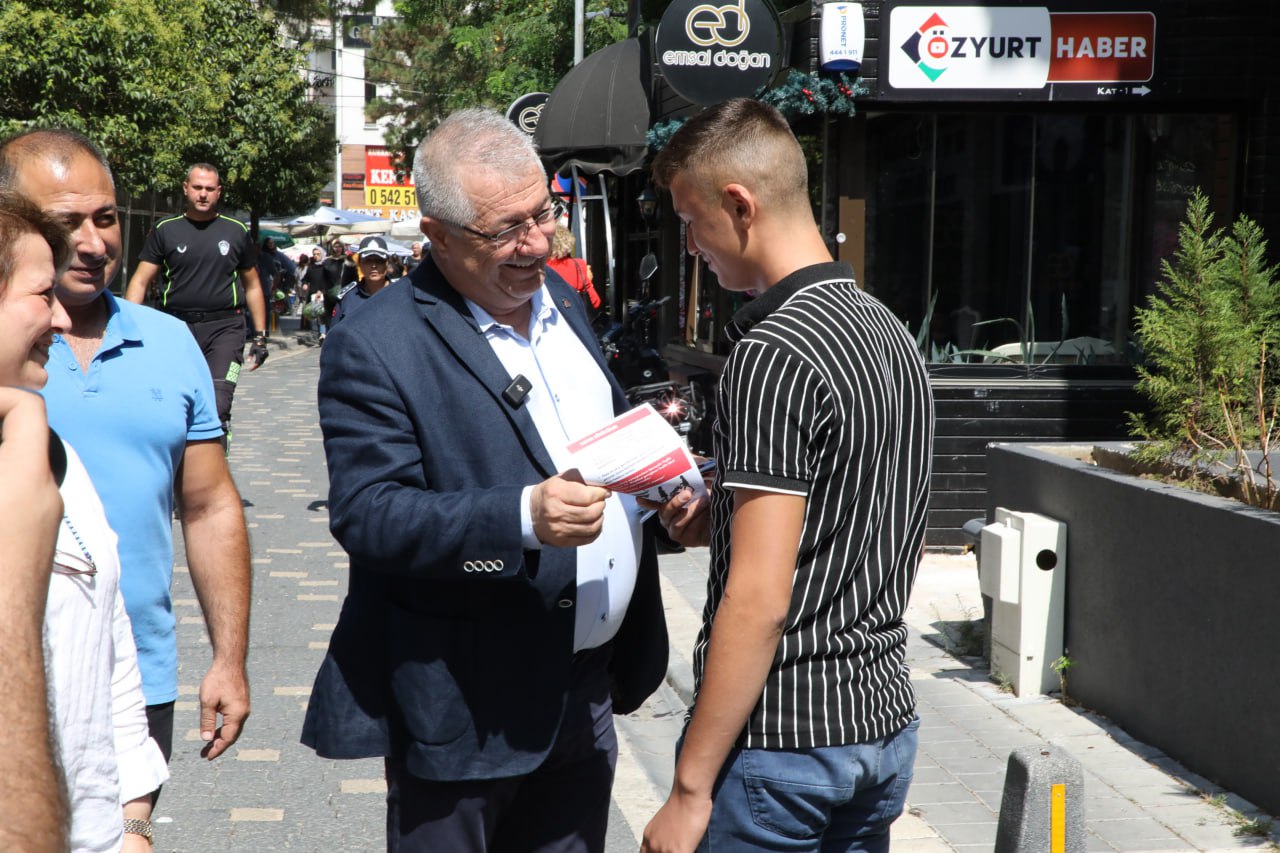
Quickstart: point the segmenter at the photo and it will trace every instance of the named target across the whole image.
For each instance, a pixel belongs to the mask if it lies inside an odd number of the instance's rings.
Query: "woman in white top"
[[[61,444],[67,458],[66,474],[60,489],[64,504],[45,614],[45,642],[57,753],[64,772],[69,796],[71,850],[149,852],[150,796],[169,776],[157,744],[150,738],[131,628],[118,587],[120,569],[114,533],[109,527],[100,501],[78,457],[70,447]],[[54,279],[70,260],[70,248],[63,227],[23,199],[10,193],[0,193],[0,384],[39,390],[47,380],[45,366],[53,334],[69,326],[69,320],[53,294]]]

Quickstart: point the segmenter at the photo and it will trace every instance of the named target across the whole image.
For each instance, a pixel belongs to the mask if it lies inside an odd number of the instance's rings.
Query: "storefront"
[[[1275,101],[1275,19],[1264,2],[1197,4],[1152,0],[1102,11],[1069,1],[1050,5],[875,2],[840,4],[861,17],[865,32],[859,73],[866,88],[854,117],[799,119],[794,127],[810,156],[815,207],[834,253],[853,264],[861,283],[893,309],[919,342],[932,374],[939,415],[929,545],[948,548],[962,544],[961,523],[984,512],[985,445],[990,441],[1117,438],[1127,435],[1127,414],[1141,405],[1134,392],[1133,312],[1156,289],[1161,261],[1174,251],[1187,196],[1198,186],[1208,195],[1220,225],[1242,212],[1256,218],[1275,238],[1280,232],[1280,110]],[[662,228],[664,287],[671,297],[665,354],[675,371],[716,371],[726,350],[720,329],[739,302],[715,287],[712,275],[682,253],[679,225],[668,209]],[[789,63],[804,72],[819,72],[822,4],[786,11]]]

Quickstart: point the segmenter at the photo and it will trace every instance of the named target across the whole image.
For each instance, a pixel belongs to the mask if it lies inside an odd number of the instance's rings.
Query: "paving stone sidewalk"
[[[910,629],[908,652],[921,719],[920,748],[906,815],[893,826],[893,853],[942,853],[946,851],[991,851],[994,847],[1007,759],[1013,748],[1044,743],[1059,747],[1080,761],[1084,767],[1087,851],[1232,851],[1276,849],[1277,836],[1242,832],[1269,826],[1272,819],[1245,801],[1192,774],[1157,749],[1134,740],[1105,718],[1046,697],[1018,698],[992,683],[980,657],[959,657],[946,651],[973,637],[973,622],[982,616],[974,557],[930,554],[924,560],[907,616]],[[705,596],[706,551],[694,548],[684,554],[664,557],[661,567],[675,654],[668,676],[676,692],[687,704],[693,686],[688,661]]]
[[[381,761],[324,761],[297,743],[306,699],[346,590],[347,557],[328,534],[327,477],[315,405],[319,349],[290,337],[287,349],[273,341],[271,358],[261,370],[243,374],[235,406],[232,469],[245,502],[253,548],[254,580],[250,669],[254,710],[240,743],[212,764],[199,758],[196,691],[210,659],[207,633],[181,557],[175,571],[174,602],[178,627],[180,670],[172,777],[156,812],[158,851],[383,850],[384,788]],[[921,749],[907,815],[894,826],[894,853],[992,849],[1008,751],[1026,743],[1051,743],[1067,750],[1085,765],[1089,851],[1230,851],[1268,849],[1272,838],[1234,835],[1242,820],[1269,820],[1246,803],[1191,775],[1156,750],[1136,742],[1101,718],[1047,699],[1021,699],[999,692],[979,663],[943,651],[980,612],[972,557],[927,557],[911,606],[909,652],[922,715]],[[673,750],[693,682],[688,663],[705,593],[706,551],[693,549],[662,558],[663,585],[672,644],[668,684],[634,715],[618,719],[620,751],[608,852],[636,851],[642,829],[670,789]],[[1240,819],[1205,800],[1202,791],[1244,814]]]
[[[179,698],[175,712],[175,744],[170,780],[156,810],[156,850],[189,853],[208,851],[380,851],[385,849],[385,786],[381,760],[322,760],[298,742],[310,688],[346,592],[348,559],[328,532],[327,475],[316,409],[319,352],[314,335],[272,340],[270,357],[261,370],[242,374],[234,409],[231,467],[243,498],[250,531],[254,578],[249,669],[253,710],[241,740],[214,763],[200,759],[196,693],[211,656],[207,632],[185,565],[179,528],[173,595],[179,642]],[[662,802],[654,780],[671,762],[661,754],[664,743],[673,742],[682,708],[669,690],[654,697],[638,713],[619,720],[620,752],[610,824],[608,853],[635,853],[644,824]]]

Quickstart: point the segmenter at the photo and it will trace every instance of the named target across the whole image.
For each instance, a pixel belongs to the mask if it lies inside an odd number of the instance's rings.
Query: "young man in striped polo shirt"
[[[889,826],[902,810],[917,747],[915,700],[904,659],[907,628],[902,620],[923,544],[933,428],[932,401],[923,362],[901,324],[882,303],[857,288],[849,265],[833,262],[809,208],[805,157],[781,114],[756,100],[736,99],[707,110],[680,129],[652,164],[655,180],[671,192],[675,210],[686,226],[689,253],[700,255],[725,289],[758,293],[728,324],[728,337],[735,342],[721,378],[713,443],[720,467],[707,503],[682,492],[661,508],[662,521],[683,544],[710,544],[711,564],[704,624],[693,653],[697,698],[679,751],[672,794],[645,831],[645,851],[739,850],[888,851]]]

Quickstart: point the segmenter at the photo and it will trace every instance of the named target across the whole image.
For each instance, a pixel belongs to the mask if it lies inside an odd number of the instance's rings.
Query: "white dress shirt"
[[[599,428],[614,417],[611,389],[606,376],[544,287],[532,297],[528,339],[521,336],[511,326],[498,323],[483,308],[468,300],[467,306],[510,377],[523,375],[533,386],[524,400],[539,435],[560,474],[572,467],[565,447],[572,441]],[[577,604],[574,641],[574,652],[597,647],[613,638],[621,624],[635,584],[642,540],[638,510],[633,497],[615,492],[606,501],[602,533],[591,543],[577,548]],[[522,533],[526,549],[542,548],[533,530],[530,501],[533,486],[525,486],[521,500]]]
[[[157,742],[150,737],[131,626],[118,588],[120,569],[115,534],[109,527],[100,500],[78,455],[67,445],[68,471],[61,487],[65,516],[60,528],[46,606],[44,637],[59,758],[66,776],[71,812],[71,850],[84,853],[119,850],[123,841],[122,804],[155,790],[170,776]]]

